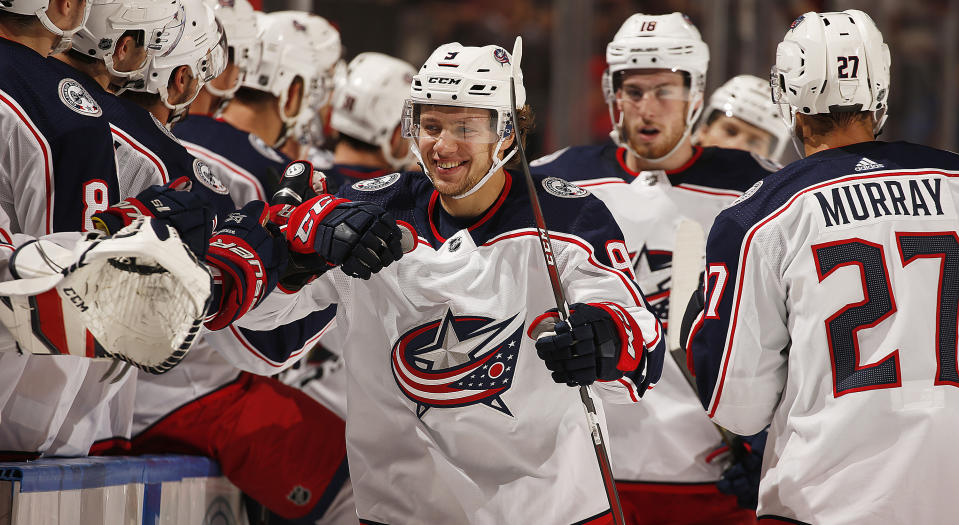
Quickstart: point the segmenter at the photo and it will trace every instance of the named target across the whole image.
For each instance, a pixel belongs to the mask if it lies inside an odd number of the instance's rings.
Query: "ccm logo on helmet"
[[[444,77],[428,77],[428,83],[433,84],[456,85],[460,84],[461,79],[452,78]]]

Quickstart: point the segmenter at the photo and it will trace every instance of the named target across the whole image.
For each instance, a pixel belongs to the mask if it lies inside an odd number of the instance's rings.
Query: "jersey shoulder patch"
[[[216,193],[221,194],[228,194],[229,192],[228,188],[219,180],[208,165],[200,159],[194,159],[193,164],[193,169],[196,179],[205,186]]]
[[[550,194],[562,198],[581,198],[590,195],[589,191],[572,183],[556,177],[547,177],[541,180],[542,187]]]
[[[96,117],[102,116],[103,112],[101,107],[97,102],[78,81],[70,78],[65,78],[60,81],[58,88],[58,95],[63,104],[75,112],[85,116]]]
[[[374,178],[359,181],[350,186],[355,190],[368,192],[377,191],[395,184],[401,177],[400,173],[396,172],[396,173],[389,174]]]
[[[561,149],[550,154],[535,159],[529,163],[530,167],[535,167],[544,165],[554,161],[564,153],[570,149],[568,145],[567,147]]]
[[[735,206],[744,201],[756,193],[763,184],[763,180],[758,180],[754,185],[749,188],[741,195],[731,203],[727,207],[727,208]]]

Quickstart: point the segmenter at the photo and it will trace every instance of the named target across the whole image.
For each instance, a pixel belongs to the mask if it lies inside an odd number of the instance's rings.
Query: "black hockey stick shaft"
[[[510,77],[510,106],[514,140],[518,148],[521,166],[524,173],[535,223],[545,261],[546,267],[560,319],[565,321],[569,316],[569,311],[556,263],[551,241],[536,191],[536,187],[532,177],[522,141],[519,135],[519,122],[516,111],[515,90],[514,78]],[[606,445],[599,423],[594,402],[587,386],[580,385],[579,390],[581,399],[586,411],[594,448],[615,525],[625,525],[622,509],[615,483],[613,478]]]

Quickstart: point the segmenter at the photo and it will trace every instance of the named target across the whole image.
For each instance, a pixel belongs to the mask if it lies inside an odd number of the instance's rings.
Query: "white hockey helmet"
[[[407,91],[417,70],[412,65],[402,60],[381,53],[367,52],[358,55],[349,63],[346,79],[334,90],[330,125],[333,129],[354,138],[379,147],[387,160],[394,169],[399,169],[411,160],[411,154],[398,159],[392,153],[391,140],[395,129],[401,122]]]
[[[68,29],[62,29],[52,22],[46,13],[49,6],[49,0],[1,0],[0,5],[0,11],[22,15],[32,15],[37,17],[45,29],[60,38],[56,45],[51,49],[49,55],[54,55],[65,51],[71,47],[72,39],[77,32],[81,30],[90,17],[91,4],[88,0],[84,5],[84,13],[80,22],[76,27]]]
[[[248,0],[205,0],[213,9],[216,17],[223,27],[227,39],[228,50],[232,52],[233,62],[239,71],[238,81],[230,88],[222,90],[216,88],[211,84],[207,84],[206,89],[213,95],[227,100],[238,90],[245,75],[255,68],[260,58],[261,46],[258,38],[255,11]]]
[[[176,15],[179,23],[174,39],[174,44],[165,52],[152,57],[144,73],[145,85],[130,87],[131,91],[157,93],[165,106],[173,111],[170,124],[182,118],[204,84],[220,75],[225,70],[227,59],[227,49],[225,35],[222,27],[216,19],[213,10],[201,0],[181,0],[182,10]],[[198,81],[196,91],[186,101],[176,104],[169,103],[168,85],[173,71],[182,66],[188,66],[192,74]]]
[[[316,64],[313,44],[307,25],[304,21],[306,13],[301,17],[293,17],[286,13],[263,14],[257,11],[257,23],[262,49],[261,58],[256,68],[245,76],[241,86],[248,88],[269,93],[277,97],[279,112],[284,125],[283,132],[274,147],[281,145],[292,132],[297,123],[299,114],[308,110],[309,102],[316,85]],[[298,113],[294,115],[286,115],[284,108],[287,103],[289,88],[297,77],[303,81],[302,102]]]
[[[320,109],[329,102],[334,88],[334,69],[342,54],[342,48],[339,31],[326,19],[313,13],[301,11],[278,11],[270,14],[271,17],[298,23],[306,26],[311,45],[313,56],[312,64],[315,74],[310,80],[309,96],[305,97],[291,134],[303,144],[312,144],[323,140],[322,124],[319,113]]]
[[[616,91],[621,81],[621,72],[637,69],[666,69],[685,73],[689,76],[688,109],[685,121],[685,132],[671,151],[662,157],[646,160],[655,161],[664,160],[672,154],[689,134],[702,109],[702,101],[709,58],[709,51],[699,32],[686,15],[677,12],[665,15],[650,15],[638,13],[631,16],[625,21],[607,46],[606,59],[608,67],[603,76],[602,87],[608,106],[613,130],[610,136],[617,144],[639,157],[630,147],[623,131],[623,113],[617,115],[616,100]]]
[[[175,43],[181,28],[181,22],[175,18],[181,8],[179,0],[86,0],[91,6],[91,14],[83,28],[73,37],[72,46],[74,50],[87,56],[102,60],[111,76],[124,79],[124,85],[135,83],[144,85],[144,72],[151,57],[169,51]],[[146,55],[142,64],[133,70],[125,72],[117,71],[114,66],[113,58],[117,42],[126,31],[140,31],[139,39],[146,49]]]
[[[703,114],[703,118],[708,121],[716,111],[728,117],[738,118],[770,134],[773,139],[768,157],[777,161],[782,155],[791,135],[790,130],[783,124],[777,105],[770,99],[768,81],[752,75],[737,75],[714,91]]]
[[[878,135],[885,123],[890,79],[890,52],[873,20],[864,12],[857,10],[847,10],[842,12],[806,13],[792,23],[783,40],[777,47],[776,60],[770,75],[773,101],[779,104],[789,129],[794,131],[796,111],[808,115],[848,111],[872,111],[875,118],[874,134]]]
[[[403,122],[403,136],[413,139],[410,149],[426,173],[427,169],[416,139],[436,138],[429,135],[429,130],[423,130],[418,121],[420,107],[424,105],[437,105],[489,109],[495,115],[493,163],[485,176],[472,189],[453,198],[464,198],[479,190],[517,151],[516,143],[502,159],[495,159],[503,144],[514,132],[510,93],[511,78],[515,80],[515,109],[521,109],[526,103],[526,94],[520,69],[522,41],[517,36],[512,55],[503,48],[495,45],[480,47],[465,47],[458,43],[443,44],[436,49],[413,78],[409,99],[405,102]]]

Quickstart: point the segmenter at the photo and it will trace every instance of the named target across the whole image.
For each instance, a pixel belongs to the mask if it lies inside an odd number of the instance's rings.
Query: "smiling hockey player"
[[[426,173],[391,174],[355,183],[334,197],[322,194],[293,211],[286,232],[292,250],[316,253],[342,268],[329,271],[294,295],[275,293],[241,322],[246,326],[265,328],[338,302],[337,329],[343,332],[349,398],[347,426],[349,464],[361,524],[504,523],[611,523],[610,509],[577,390],[555,383],[539,358],[530,335],[554,304],[524,180],[503,169],[532,122],[518,64],[499,46],[465,47],[453,42],[437,48],[414,78],[403,126]],[[660,328],[626,269],[616,267],[608,251],[622,249],[621,235],[603,204],[581,189],[557,179],[537,180],[546,218],[552,229],[557,266],[576,314],[569,320],[576,334],[577,381],[590,383],[601,374],[611,381],[593,383],[605,400],[628,403],[637,400],[659,376],[664,351]],[[393,218],[416,231],[415,245],[399,262],[400,235]],[[520,122],[515,124],[510,116],[509,81],[515,72]],[[574,348],[556,343],[570,358]]]

